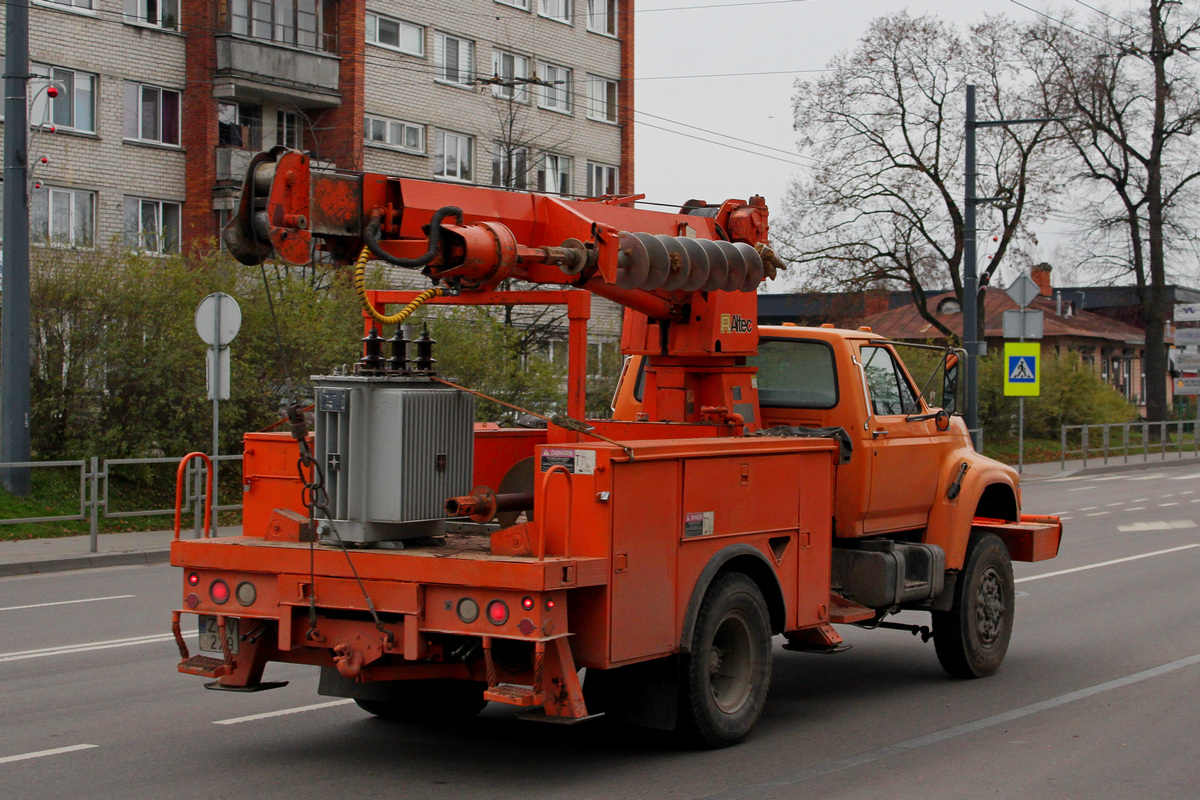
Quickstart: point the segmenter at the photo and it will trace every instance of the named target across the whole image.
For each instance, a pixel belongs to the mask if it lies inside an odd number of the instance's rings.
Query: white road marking
[[[1118,502],[1106,504],[1106,507],[1113,507],[1125,505],[1127,501],[1120,501],[1122,502]]]
[[[1168,479],[1177,481],[1184,480],[1193,480],[1200,479],[1200,473],[1193,473],[1188,475],[1176,476],[1171,477]]]
[[[1074,492],[1077,491],[1084,491],[1096,488],[1095,486],[1085,486],[1083,487],[1076,487],[1068,490]]]
[[[1136,511],[1145,510],[1146,506],[1134,506],[1125,509],[1125,511]]]
[[[1162,503],[1158,504],[1160,508],[1161,507],[1164,507],[1177,506],[1181,504],[1177,502],[1169,502],[1167,503]]]
[[[342,699],[334,701],[264,713],[216,721],[212,724],[229,725],[275,717],[283,716],[310,711],[345,705],[353,703],[354,699]]]
[[[127,599],[136,597],[136,595],[120,595],[116,596],[112,596],[62,601],[7,607],[0,608],[0,612],[30,609],[54,606],[73,604],[95,602],[120,599]]]
[[[1015,584],[1084,571],[1142,559],[1155,556],[1163,555],[1200,547],[1200,542],[1186,545],[1103,562],[1016,579]]]
[[[1095,512],[1087,514],[1086,516],[1091,517],[1095,517],[1107,515],[1111,514],[1111,512],[1105,511],[1098,511],[1100,512]]]
[[[1186,529],[1198,527],[1195,521],[1189,520],[1172,520],[1170,521],[1163,521],[1141,522],[1125,525],[1118,526],[1118,531],[1123,532]]]
[[[12,661],[116,648],[170,641],[174,639],[173,634],[167,633],[121,639],[61,646],[49,648],[8,653],[0,653],[0,663]]]
[[[798,770],[762,778],[761,782],[741,785],[731,789],[704,796],[703,800],[736,800],[770,793],[774,796],[801,796],[794,788],[796,785],[870,764],[904,756],[920,748],[938,744],[1089,698],[1154,679],[1200,664],[1200,653],[1146,670],[1071,692],[930,733]]]
[[[1088,511],[1093,510],[1098,508],[1098,506],[1092,506],[1088,507],[1082,507],[1077,510],[1082,511]]]
[[[40,751],[23,754],[4,757],[0,757],[0,764],[20,761],[89,749],[97,748],[99,745],[89,744],[80,744],[71,746]]]

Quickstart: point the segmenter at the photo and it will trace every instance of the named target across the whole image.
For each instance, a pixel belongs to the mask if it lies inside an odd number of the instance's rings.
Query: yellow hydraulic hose
[[[366,296],[365,281],[365,267],[371,256],[370,249],[364,246],[355,264],[354,281],[354,287],[367,314],[377,323],[383,325],[394,325],[401,324],[418,309],[432,298],[442,296],[445,292],[442,287],[433,287],[424,291],[397,313],[390,315],[383,315],[373,307]]]

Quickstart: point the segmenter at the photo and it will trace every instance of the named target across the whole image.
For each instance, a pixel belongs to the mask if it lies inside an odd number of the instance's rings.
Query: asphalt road
[[[202,679],[178,674],[168,615],[180,598],[177,571],[167,566],[122,567],[2,579],[0,585],[0,794],[5,799],[255,797],[458,798],[859,798],[1186,799],[1200,796],[1200,470],[1180,468],[1025,483],[1024,506],[1031,513],[1060,513],[1068,520],[1062,553],[1054,562],[1017,565],[1017,623],[1007,661],[997,676],[977,681],[952,681],[941,672],[931,646],[904,632],[842,629],[855,648],[836,657],[777,652],[768,707],[752,738],[736,747],[710,753],[681,749],[670,736],[596,723],[565,727],[519,722],[507,708],[490,708],[469,725],[450,730],[387,723],[367,716],[352,704],[317,696],[313,669],[271,665],[267,679],[293,681],[286,689],[244,695],[204,691]]]

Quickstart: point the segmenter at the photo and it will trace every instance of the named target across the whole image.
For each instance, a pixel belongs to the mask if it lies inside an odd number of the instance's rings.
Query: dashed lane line
[[[1016,579],[1015,583],[1021,583],[1085,571],[1113,565],[1182,551],[1195,548],[1200,548],[1200,542],[1180,546],[1107,561],[1094,564],[1050,572]]]
[[[62,601],[6,607],[0,607],[0,612],[22,610],[55,606],[104,601],[122,599],[129,599],[137,596],[136,595],[124,595],[101,597]]]
[[[0,764],[9,763],[79,751],[89,749],[97,748],[99,745],[89,744],[79,744],[76,745],[34,752],[3,757],[0,757]]]
[[[289,715],[328,708],[350,704],[356,702],[352,699],[341,699],[339,700],[293,708],[216,721],[212,724],[225,725],[230,725],[276,717]]]
[[[1118,526],[1118,531],[1123,532],[1154,531],[1163,530],[1188,529],[1197,527],[1197,523],[1192,520],[1170,520],[1166,521],[1158,521],[1140,522]]]
[[[171,641],[175,640],[173,634],[167,633],[113,640],[77,644],[8,653],[0,653],[0,663],[21,660],[125,647]]]

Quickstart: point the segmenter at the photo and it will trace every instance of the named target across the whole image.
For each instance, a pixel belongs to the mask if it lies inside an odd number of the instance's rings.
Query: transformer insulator
[[[437,342],[430,337],[428,328],[424,328],[421,334],[415,341],[416,348],[415,369],[419,372],[432,372],[434,368],[433,366],[436,360],[433,356],[433,345]]]
[[[408,367],[407,347],[411,340],[407,335],[406,326],[397,325],[394,335],[388,340],[391,355],[387,360],[387,367],[389,371],[398,372],[405,372]]]
[[[623,289],[703,291],[731,291],[754,292],[763,279],[764,269],[761,257],[754,247],[746,243],[675,237],[659,234],[620,232],[617,285]]]
[[[373,325],[367,335],[362,339],[364,356],[359,363],[361,372],[378,372],[384,367],[384,361],[382,354],[382,347],[384,340],[379,334],[377,327]]]

